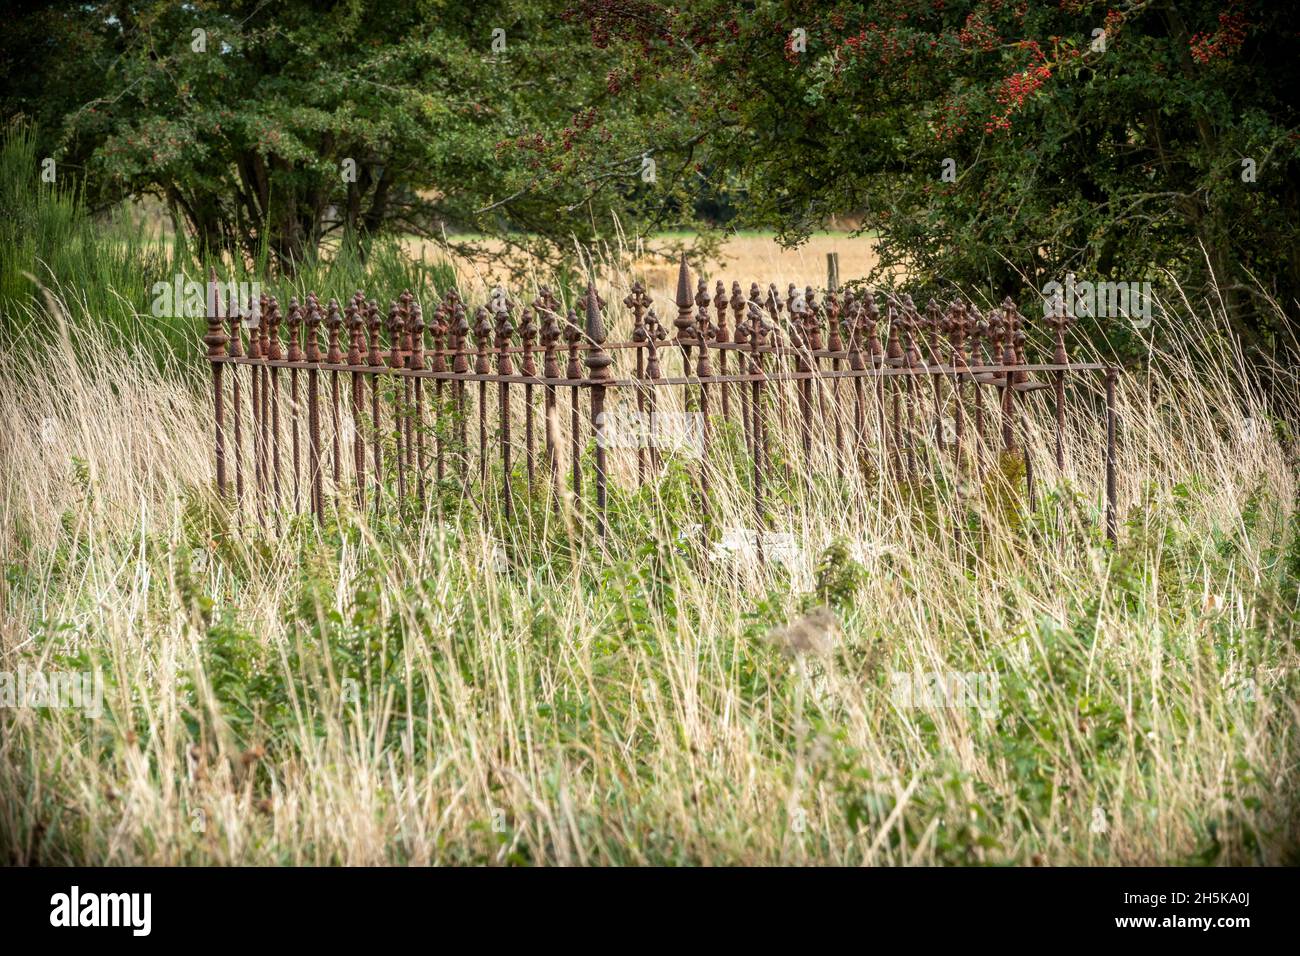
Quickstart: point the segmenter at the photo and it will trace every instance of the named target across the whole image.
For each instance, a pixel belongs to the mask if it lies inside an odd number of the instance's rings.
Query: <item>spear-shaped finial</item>
[[[613,377],[609,368],[613,360],[603,347],[608,335],[601,314],[601,302],[593,285],[589,285],[586,300],[586,313],[585,334],[592,346],[586,353],[585,363],[589,371],[589,378],[598,381],[607,381]]]
[[[674,322],[677,332],[677,339],[679,343],[691,342],[695,334],[695,322],[693,314],[693,300],[691,292],[690,275],[685,253],[683,253],[680,261],[676,296],[675,300],[678,310],[678,315]]]

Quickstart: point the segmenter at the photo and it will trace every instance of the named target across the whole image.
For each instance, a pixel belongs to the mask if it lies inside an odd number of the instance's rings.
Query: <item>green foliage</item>
[[[95,203],[142,195],[156,196],[203,249],[254,262],[266,253],[282,272],[302,268],[324,242],[365,247],[380,231],[415,232],[440,239],[443,227],[511,237],[511,242],[554,253],[613,225],[608,214],[644,194],[643,206],[670,222],[675,207],[641,179],[641,153],[591,149],[588,134],[614,148],[668,97],[663,90],[608,96],[614,57],[591,46],[581,23],[558,18],[553,5],[532,0],[494,0],[488,3],[405,3],[381,0],[321,6],[303,1],[269,5],[240,0],[194,5],[147,0],[115,5],[111,17],[94,7],[32,13],[12,25],[15,42],[43,29],[79,48],[79,59],[51,55],[37,65],[41,83],[17,77],[6,111],[25,110],[57,135],[50,152],[68,168],[82,168]],[[660,184],[688,177],[663,160]]]
[[[1291,344],[1269,295],[1291,310],[1300,294],[1300,272],[1290,251],[1296,244],[1300,143],[1296,136],[1297,36],[1285,7],[1253,0],[1109,6],[1103,3],[850,2],[819,10],[800,0],[769,0],[741,7],[715,0],[684,5],[581,0],[576,5],[598,45],[620,54],[630,90],[651,91],[672,80],[675,95],[634,140],[647,149],[691,142],[700,177],[719,190],[739,185],[738,225],[770,229],[794,243],[839,215],[860,212],[862,228],[880,235],[880,260],[872,281],[897,282],[897,266],[906,270],[902,286],[913,295],[970,286],[1018,297],[1027,316],[1042,306],[1023,292],[1076,272],[1080,280],[1153,281],[1157,296],[1175,297],[1163,284],[1166,269],[1217,304],[1211,271],[1234,329],[1254,348],[1282,348]],[[1118,349],[1145,351],[1129,323],[1088,319],[1083,326]],[[1254,160],[1253,182],[1242,164]]]
[[[825,549],[819,558],[815,571],[815,598],[818,603],[845,610],[851,607],[858,593],[866,583],[867,577],[866,570],[853,558],[845,541],[837,539]]]

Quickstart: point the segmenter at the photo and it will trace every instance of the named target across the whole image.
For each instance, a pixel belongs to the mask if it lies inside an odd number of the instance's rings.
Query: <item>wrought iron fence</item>
[[[423,507],[431,483],[454,482],[468,495],[499,482],[501,507],[511,517],[518,493],[546,494],[557,510],[568,492],[581,505],[585,470],[593,473],[595,531],[607,532],[609,394],[633,392],[637,419],[653,433],[665,396],[676,389],[698,425],[696,482],[701,514],[710,512],[709,459],[719,428],[733,429],[742,440],[753,515],[761,528],[775,440],[788,440],[799,453],[779,466],[811,480],[818,452],[838,470],[883,466],[895,478],[915,481],[925,468],[983,469],[990,454],[1008,451],[1024,458],[1025,493],[1034,508],[1034,461],[1021,430],[1038,392],[1050,397],[1056,466],[1065,468],[1066,380],[1085,372],[1102,376],[1106,534],[1113,541],[1116,521],[1114,367],[1068,361],[1066,342],[1071,319],[1059,305],[1044,321],[1054,347],[1049,360],[1029,361],[1027,322],[1010,299],[986,312],[960,300],[917,308],[910,297],[864,293],[775,287],[695,283],[683,258],[670,328],[639,281],[622,301],[632,321],[627,339],[609,340],[605,303],[593,286],[568,310],[546,286],[522,310],[502,287],[474,311],[454,288],[447,290],[426,322],[422,304],[404,291],[386,310],[359,291],[347,302],[291,299],[284,312],[274,296],[242,304],[210,275],[206,343],[212,371],[217,487],[242,505],[308,511],[323,520],[331,503],[349,495],[360,510],[389,500]],[[659,441],[636,440],[634,481],[642,484],[664,465]],[[584,470],[584,451],[594,438],[594,464]]]

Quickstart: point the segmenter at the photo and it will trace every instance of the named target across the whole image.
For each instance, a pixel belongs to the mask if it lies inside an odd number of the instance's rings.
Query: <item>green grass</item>
[[[156,241],[120,212],[92,219],[71,176],[64,174],[52,184],[42,183],[33,130],[22,124],[5,129],[0,145],[0,329],[4,345],[48,335],[54,318],[46,293],[72,306],[64,311],[73,321],[71,345],[81,348],[80,324],[88,323],[92,332],[104,331],[106,342],[149,353],[162,361],[177,359],[198,369],[203,355],[197,344],[204,330],[203,316],[154,315],[155,284],[172,285],[179,274],[184,282],[206,283],[210,268],[215,268],[221,281],[258,282],[265,294],[278,296],[283,311],[292,295],[304,298],[307,289],[345,302],[358,288],[374,294],[381,289],[394,295],[406,288],[428,302],[453,284],[453,270],[442,260],[411,260],[393,238],[379,238],[362,249],[347,243],[333,254],[302,263],[292,275],[275,274],[264,249],[254,262],[235,261],[202,254],[183,241]]]
[[[213,497],[210,396],[198,378],[197,320],[140,348],[136,250],[107,226],[78,220],[74,196],[36,191],[26,215],[45,225],[5,263],[51,262],[46,298],[18,280],[5,286],[5,313],[42,332],[0,351],[0,671],[102,672],[103,716],[50,707],[0,707],[0,859],[10,863],[157,864],[1298,864],[1300,841],[1297,652],[1300,648],[1300,544],[1292,418],[1269,409],[1215,316],[1180,315],[1185,340],[1118,384],[1120,542],[1104,541],[1095,393],[1070,408],[1065,470],[1055,470],[1045,407],[1026,433],[1040,479],[1040,507],[1031,514],[1004,483],[1023,477],[1024,461],[1007,456],[957,498],[950,468],[925,481],[894,483],[878,459],[859,473],[825,457],[810,483],[772,481],[767,497],[772,530],[791,533],[800,550],[790,565],[732,559],[714,549],[726,531],[751,522],[744,445],[723,431],[710,462],[710,519],[701,517],[691,462],[675,462],[643,487],[614,478],[607,546],[595,543],[589,509],[553,513],[516,472],[516,518],[505,519],[497,492],[466,499],[455,481],[430,488],[427,510],[398,504],[390,483],[378,512],[333,511],[321,527],[283,507],[231,512]],[[363,263],[345,254],[274,287],[281,300],[310,286],[341,299],[355,288],[428,294],[448,276],[382,245]],[[903,699],[898,688],[925,674],[974,675],[997,706]],[[774,427],[774,462],[799,459],[799,435]],[[18,169],[12,138],[0,168]],[[63,329],[81,354],[69,363]]]

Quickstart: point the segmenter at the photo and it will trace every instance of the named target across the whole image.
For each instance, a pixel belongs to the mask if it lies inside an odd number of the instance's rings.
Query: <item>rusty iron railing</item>
[[[522,417],[522,476],[530,495],[543,492],[558,510],[567,486],[579,505],[583,494],[583,394],[594,448],[595,528],[606,535],[608,472],[605,414],[610,390],[633,390],[638,414],[654,423],[665,390],[682,389],[698,418],[702,453],[696,476],[700,513],[710,513],[707,458],[719,420],[743,435],[756,526],[765,525],[765,488],[773,476],[773,435],[795,438],[805,480],[815,476],[815,449],[841,471],[879,462],[899,479],[914,479],[927,462],[983,471],[990,448],[1023,455],[1028,505],[1035,507],[1034,463],[1023,434],[1030,396],[1039,391],[1052,397],[1055,465],[1065,468],[1066,382],[1073,373],[1095,373],[1104,378],[1105,526],[1108,539],[1116,538],[1114,367],[1068,361],[1065,336],[1072,319],[1058,305],[1045,320],[1055,346],[1049,362],[1028,362],[1026,321],[1009,298],[986,313],[958,299],[944,309],[933,300],[920,312],[909,296],[885,295],[883,314],[874,294],[831,290],[820,301],[812,288],[715,285],[712,295],[702,277],[694,288],[685,258],[680,265],[671,333],[639,281],[623,301],[633,321],[629,339],[609,342],[603,300],[590,285],[577,310],[564,307],[546,286],[522,311],[501,287],[473,311],[454,288],[447,290],[427,321],[421,304],[405,291],[386,310],[358,291],[347,303],[291,300],[284,312],[273,296],[242,305],[232,293],[223,304],[215,273],[210,275],[206,343],[213,378],[216,478],[219,494],[260,509],[304,508],[323,520],[329,498],[351,494],[360,510],[391,497],[423,507],[430,482],[456,481],[466,495],[488,487],[497,457],[502,505],[508,518],[515,505],[516,424]],[[642,484],[663,465],[658,446],[637,442],[635,480]],[[568,406],[568,438],[560,427],[564,403]]]

